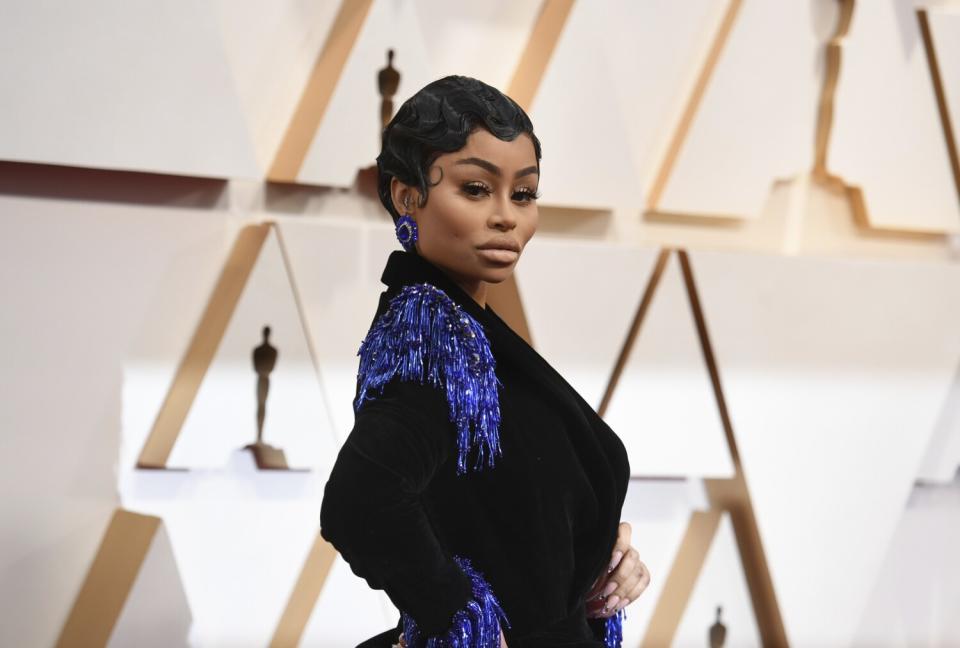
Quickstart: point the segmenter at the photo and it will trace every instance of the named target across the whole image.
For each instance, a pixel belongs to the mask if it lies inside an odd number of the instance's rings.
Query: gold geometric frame
[[[55,645],[58,648],[88,648],[92,646],[106,646],[114,630],[161,523],[158,517],[139,514],[118,508],[114,512]]]
[[[294,648],[300,644],[304,632],[331,570],[337,555],[336,549],[322,538],[318,532],[306,559],[269,644],[269,648]]]
[[[830,134],[832,129],[835,99],[842,63],[843,43],[851,27],[856,0],[836,0],[839,10],[835,31],[827,45],[825,75],[820,97],[815,136],[815,155],[811,179],[828,190],[844,194],[850,207],[854,223],[859,229],[875,234],[922,240],[942,239],[943,235],[936,232],[916,231],[906,227],[880,227],[871,224],[862,187],[846,182],[841,175],[829,172],[827,162]],[[960,158],[954,129],[951,121],[934,41],[930,28],[928,10],[919,8],[916,13],[940,120],[954,184],[960,201]]]
[[[522,54],[506,93],[525,110],[529,111],[532,103],[574,4],[574,0],[544,0],[528,41]],[[498,284],[488,285],[487,302],[510,327],[529,344],[534,345],[515,276],[511,274],[508,279]]]
[[[936,100],[956,190],[960,201],[960,153],[958,153],[958,145],[948,106],[947,99],[933,35],[930,26],[930,20],[929,11],[925,9],[917,9],[916,11]]]
[[[646,213],[661,216],[668,216],[672,213],[659,211],[659,203],[673,170],[714,71],[731,32],[742,5],[742,0],[730,0],[727,8],[717,30],[699,73],[671,137],[666,151],[661,161],[646,200]]]
[[[730,515],[746,582],[750,593],[753,613],[764,646],[787,646],[787,638],[763,547],[722,387],[719,373],[689,258],[685,250],[663,249],[657,258],[610,378],[598,411],[601,416],[605,414],[641,330],[643,322],[666,266],[670,254],[677,254],[705,365],[708,372],[734,470],[734,477],[727,479],[710,478],[704,480],[709,506],[708,511],[692,511],[685,534],[651,618],[642,646],[653,648],[671,645],[724,512]]]
[[[318,360],[281,230],[272,220],[246,226],[239,231],[192,338],[179,364],[167,394],[138,457],[137,467],[141,469],[167,469],[167,462],[191,407],[225,333],[269,233],[274,232],[278,242],[302,330],[318,380],[320,376]]]
[[[321,52],[314,65],[267,175],[267,180],[274,182],[295,183],[314,136],[323,118],[348,58],[355,44],[374,0],[342,0]]]

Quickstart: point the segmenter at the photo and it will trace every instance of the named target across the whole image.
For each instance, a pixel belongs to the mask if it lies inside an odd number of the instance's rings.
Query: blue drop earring
[[[413,249],[418,239],[418,230],[416,221],[408,214],[404,214],[398,218],[396,225],[396,235],[403,248],[408,251]],[[408,201],[405,197],[404,204],[404,208],[408,210]]]

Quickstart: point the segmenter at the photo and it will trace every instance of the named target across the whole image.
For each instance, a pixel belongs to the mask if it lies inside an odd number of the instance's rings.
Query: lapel
[[[498,363],[509,362],[532,381],[562,414],[572,441],[589,476],[598,500],[600,518],[603,522],[590,538],[590,551],[578,568],[583,593],[605,566],[616,539],[620,500],[613,469],[598,439],[598,434],[612,434],[597,414],[552,366],[516,333],[488,306],[482,307],[441,270],[413,251],[393,251],[389,257],[381,279],[388,287],[381,300],[377,316],[382,313],[388,301],[405,285],[427,282],[442,290],[483,326]]]

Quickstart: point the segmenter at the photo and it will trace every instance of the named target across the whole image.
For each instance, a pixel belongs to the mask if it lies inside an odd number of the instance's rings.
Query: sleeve
[[[453,435],[447,427],[446,405],[440,392],[430,387],[405,383],[401,385],[391,384],[382,396],[363,405],[357,415],[354,427],[340,451],[325,488],[321,509],[321,534],[340,552],[355,574],[365,579],[372,588],[384,590],[396,606],[414,622],[422,636],[442,634],[450,628],[455,616],[472,602],[472,585],[469,577],[439,543],[419,498],[437,469],[455,451]]]
[[[626,617],[625,609],[621,609],[609,618],[588,618],[587,622],[595,638],[603,642],[605,648],[621,648],[623,637],[623,623]]]

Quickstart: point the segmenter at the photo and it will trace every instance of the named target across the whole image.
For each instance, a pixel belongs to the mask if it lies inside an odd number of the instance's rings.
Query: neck
[[[487,292],[487,282],[478,279],[464,280],[451,275],[451,277],[457,285],[475,301],[481,308],[485,308]]]
[[[485,309],[488,283],[480,279],[473,277],[465,277],[452,272],[438,264],[428,261],[443,273],[476,302],[481,308]]]

